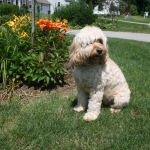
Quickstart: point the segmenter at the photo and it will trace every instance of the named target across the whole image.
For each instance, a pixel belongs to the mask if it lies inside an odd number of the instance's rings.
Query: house
[[[47,14],[53,14],[55,7],[58,6],[58,7],[60,6],[70,4],[68,3],[74,0],[69,0],[71,1],[67,0],[36,0],[36,5],[35,7],[37,12],[37,9],[38,5],[40,9],[40,13]],[[7,3],[12,4],[20,6],[18,7],[26,6],[30,9],[28,10],[31,11],[32,5],[32,0],[0,0],[0,3]]]
[[[0,3],[5,3],[17,5],[20,7],[23,6],[30,6],[31,8],[31,0],[0,0]]]
[[[56,6],[60,7],[60,6],[69,4],[70,3],[66,1],[68,0],[47,0],[51,3],[50,10],[50,11],[52,15]]]
[[[64,0],[36,0],[36,9],[38,5],[40,9],[40,11],[41,13],[46,14],[53,14],[54,10],[56,6],[59,7],[63,5],[66,5],[70,3],[68,2],[67,2]]]
[[[51,10],[50,11],[51,6],[51,3],[47,0],[36,0],[36,3],[35,8],[37,13],[38,9],[38,5],[39,7],[40,13],[46,14],[50,14]],[[28,10],[31,11],[31,8]],[[31,3],[31,5],[32,5],[32,4]]]

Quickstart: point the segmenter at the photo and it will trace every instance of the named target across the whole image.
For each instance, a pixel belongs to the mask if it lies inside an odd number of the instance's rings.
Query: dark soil
[[[6,101],[10,100],[10,98],[14,97],[20,100],[28,100],[35,97],[41,97],[39,96],[51,93],[58,96],[67,96],[71,93],[76,91],[76,87],[75,82],[73,78],[72,72],[72,68],[67,68],[67,69],[69,73],[70,74],[66,74],[63,79],[63,84],[59,85],[51,86],[45,88],[38,86],[29,86],[25,84],[21,84],[17,85],[17,86],[13,91],[13,89],[8,87],[6,90],[4,90],[2,89],[2,85],[0,85],[0,101]]]

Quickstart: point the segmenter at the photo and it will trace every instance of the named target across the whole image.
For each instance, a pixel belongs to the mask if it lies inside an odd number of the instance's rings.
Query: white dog
[[[83,111],[87,108],[87,112],[82,119],[89,121],[97,119],[97,118],[100,113],[101,106],[102,102],[105,104],[110,105],[111,109],[110,109],[112,113],[119,112],[121,108],[125,107],[129,103],[130,95],[130,91],[128,85],[124,76],[122,72],[115,62],[109,58],[108,54],[107,39],[103,33],[100,28],[92,26],[87,26],[80,30],[80,31],[75,37],[71,46],[70,47],[70,54],[69,61],[70,65],[74,67],[73,75],[77,86],[78,96],[78,100],[77,104],[74,109],[74,110],[78,112]]]

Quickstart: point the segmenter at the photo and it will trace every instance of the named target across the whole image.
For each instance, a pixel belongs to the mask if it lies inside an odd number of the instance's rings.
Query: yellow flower
[[[15,28],[12,28],[13,33],[15,30]]]
[[[25,20],[27,16],[26,15],[24,16],[19,17],[20,22],[21,21]]]
[[[14,19],[15,22],[19,20],[19,18],[15,15],[13,15]]]
[[[58,22],[59,24],[60,20],[59,17],[58,19],[57,17],[56,22]]]
[[[63,20],[62,22],[65,24],[68,24],[68,20],[64,19]]]
[[[23,31],[21,34],[21,37],[28,37],[28,34],[27,33]]]
[[[14,22],[13,21],[9,21],[5,23],[9,26],[14,26]]]

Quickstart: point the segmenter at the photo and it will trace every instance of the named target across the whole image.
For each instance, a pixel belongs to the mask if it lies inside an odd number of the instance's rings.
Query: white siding
[[[37,13],[37,8],[39,5],[40,9],[40,13],[47,14],[49,13],[47,12],[51,9],[49,7],[51,6],[47,4],[37,3],[36,4],[35,8]]]
[[[61,7],[61,5],[66,5],[70,3],[66,2],[64,1],[66,0],[47,0],[51,3],[50,10],[52,15],[53,13],[56,5],[57,7],[58,5],[59,2]]]

